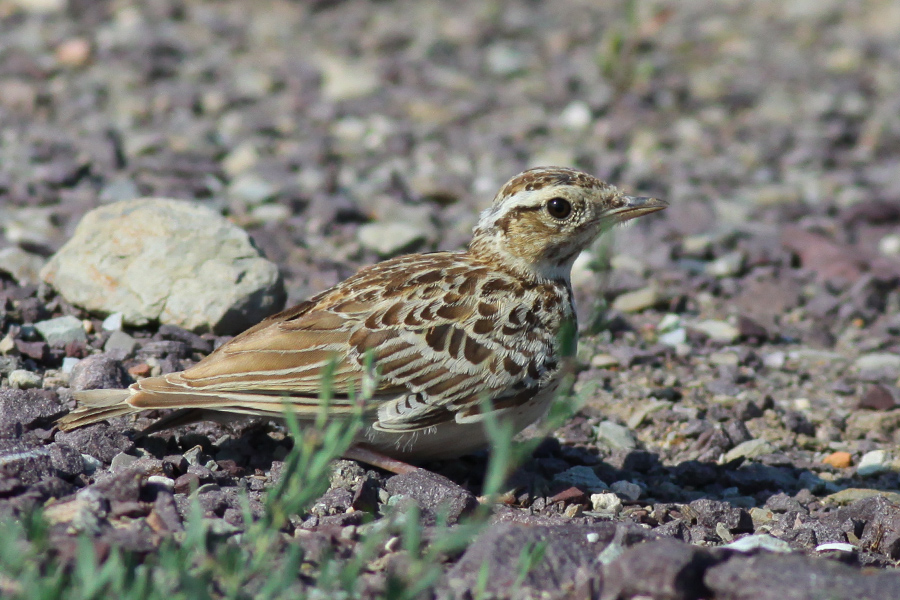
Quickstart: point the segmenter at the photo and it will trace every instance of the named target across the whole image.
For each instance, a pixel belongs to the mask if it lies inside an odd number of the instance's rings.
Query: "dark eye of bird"
[[[562,198],[557,197],[549,200],[546,205],[547,213],[552,217],[559,220],[565,219],[572,213],[572,206],[570,202]]]

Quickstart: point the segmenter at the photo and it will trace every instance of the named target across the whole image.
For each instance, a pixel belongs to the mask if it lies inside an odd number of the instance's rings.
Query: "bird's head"
[[[568,279],[572,264],[579,253],[588,247],[600,234],[618,224],[666,208],[667,202],[653,198],[628,196],[615,187],[581,171],[559,167],[539,167],[522,172],[514,177],[501,188],[490,207],[481,214],[469,250],[471,254],[502,262],[514,270],[525,271],[543,279]]]

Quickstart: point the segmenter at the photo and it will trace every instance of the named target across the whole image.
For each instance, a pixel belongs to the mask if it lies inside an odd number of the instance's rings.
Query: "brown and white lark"
[[[482,412],[487,398],[498,418],[511,420],[517,432],[542,416],[551,403],[562,375],[561,331],[576,321],[569,278],[573,261],[599,234],[619,223],[666,208],[667,204],[657,199],[632,197],[588,174],[567,168],[548,167],[526,170],[506,183],[480,218],[467,251],[405,255],[367,267],[336,286],[249,329],[186,371],[141,380],[124,390],[91,390],[74,393],[79,406],[58,423],[64,431],[106,419],[152,409],[193,409],[193,420],[212,413],[234,413],[279,418],[290,407],[301,422],[312,422],[321,408],[319,397],[324,372],[333,371],[333,398],[327,406],[329,418],[347,418],[355,412],[354,391],[365,390],[364,427],[350,456],[359,457],[372,452],[412,462],[457,457],[488,445]]]

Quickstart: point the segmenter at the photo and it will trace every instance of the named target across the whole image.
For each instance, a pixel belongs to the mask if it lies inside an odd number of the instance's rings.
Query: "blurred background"
[[[579,167],[637,194],[657,195],[671,201],[672,208],[622,233],[612,275],[603,279],[608,299],[656,284],[648,305],[699,309],[697,291],[723,301],[734,298],[748,282],[787,265],[814,271],[772,304],[767,290],[746,301],[745,314],[763,299],[782,314],[823,292],[837,298],[866,273],[893,278],[900,270],[900,2],[879,0],[848,3],[837,0],[761,1],[477,1],[0,0],[0,247],[16,246],[44,258],[60,246],[86,211],[101,204],[143,196],[191,199],[215,207],[252,232],[263,251],[283,269],[291,302],[338,282],[362,264],[407,251],[463,248],[479,212],[507,178],[527,167],[552,164]],[[602,285],[590,274],[591,260],[581,260],[575,280],[588,296]],[[776,318],[764,310],[757,321]]]

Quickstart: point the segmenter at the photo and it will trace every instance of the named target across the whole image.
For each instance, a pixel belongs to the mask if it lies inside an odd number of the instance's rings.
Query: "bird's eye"
[[[562,220],[570,216],[572,209],[571,203],[563,198],[557,197],[549,200],[546,205],[546,209],[548,214],[555,219]]]

